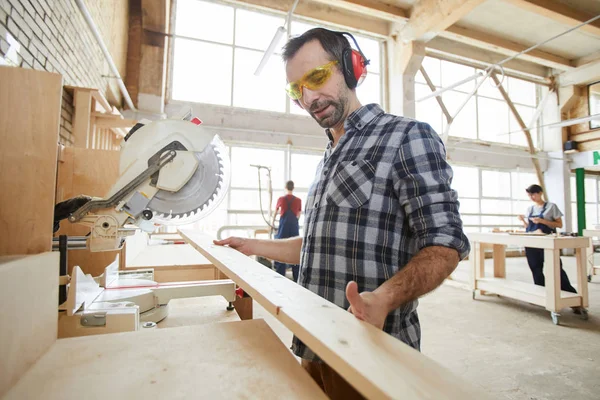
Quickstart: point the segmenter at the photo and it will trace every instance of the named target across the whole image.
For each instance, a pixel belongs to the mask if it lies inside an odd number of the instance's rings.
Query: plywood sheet
[[[367,398],[438,399],[486,399],[486,395],[425,356],[400,341],[369,324],[358,320],[351,314],[305,288],[267,268],[239,252],[227,247],[215,246],[210,237],[191,230],[181,230],[182,236],[227,275],[256,301],[295,334],[326,362]]]
[[[176,299],[169,301],[169,312],[167,317],[157,324],[158,328],[169,328],[183,326],[203,325],[224,322],[232,322],[239,321],[240,318],[235,310],[227,311],[228,302],[221,296],[208,296],[206,297]]]
[[[61,110],[62,78],[58,74],[12,67],[0,67],[0,178],[0,255],[27,254],[34,254],[51,250],[51,246],[54,198],[59,131],[59,119]]]
[[[48,252],[36,255],[4,257],[0,258],[0,398],[53,344],[57,338],[58,273],[59,257],[58,253]]]
[[[62,400],[88,398],[117,400],[122,399],[144,398],[187,399],[193,398],[216,399],[326,399],[323,393],[262,319],[200,326],[192,326],[65,339],[59,340],[47,354],[29,371],[7,395],[6,399],[40,398]]]

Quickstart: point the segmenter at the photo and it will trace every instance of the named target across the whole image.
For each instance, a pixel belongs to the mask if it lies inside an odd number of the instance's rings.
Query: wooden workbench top
[[[583,237],[578,237],[547,235],[534,235],[518,234],[483,232],[466,233],[470,241],[475,242],[504,245],[509,245],[557,250],[565,248],[586,248],[589,244],[588,239]]]
[[[192,326],[82,337],[58,340],[50,350],[31,368],[7,394],[6,399],[111,399],[187,399],[194,398],[217,399],[279,398],[292,399],[326,399],[324,394],[262,319],[200,326]]]

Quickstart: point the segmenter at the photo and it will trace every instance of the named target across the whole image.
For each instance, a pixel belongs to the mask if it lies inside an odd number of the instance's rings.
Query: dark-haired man
[[[355,89],[365,61],[353,54],[348,66],[350,44],[344,35],[317,27],[286,43],[283,53],[290,97],[310,114],[326,131],[329,141],[307,197],[303,237],[276,241],[265,241],[231,238],[216,243],[233,247],[246,254],[257,254],[289,263],[300,263],[299,284],[341,307],[346,308],[358,318],[374,325],[416,349],[420,349],[420,327],[416,309],[419,297],[437,288],[469,252],[469,243],[463,232],[456,192],[451,189],[452,171],[447,162],[443,143],[429,125],[410,119],[387,114],[376,104],[360,105]],[[295,337],[292,346],[296,355],[302,358],[304,367],[332,398],[354,398],[358,393]]]

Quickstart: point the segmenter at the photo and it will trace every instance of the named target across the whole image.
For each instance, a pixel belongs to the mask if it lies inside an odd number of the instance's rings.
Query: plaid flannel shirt
[[[373,291],[405,266],[418,251],[428,246],[444,246],[456,249],[462,259],[469,254],[469,242],[463,232],[456,192],[451,189],[452,171],[446,160],[445,148],[440,138],[429,125],[410,119],[387,114],[376,104],[369,104],[353,112],[345,122],[345,133],[334,148],[330,142],[317,169],[316,176],[307,197],[299,279],[298,283],[344,309],[350,307],[345,295],[346,284],[353,279],[358,283],[359,292]],[[384,331],[420,350],[420,329],[416,300],[400,307],[389,314],[385,322]],[[318,360],[317,356],[294,336],[292,347],[295,354],[303,359]]]

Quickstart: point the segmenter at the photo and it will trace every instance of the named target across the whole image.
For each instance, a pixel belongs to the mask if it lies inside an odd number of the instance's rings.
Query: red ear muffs
[[[350,47],[344,48],[342,55],[342,63],[341,61],[342,70],[347,86],[352,90],[362,83],[367,74],[367,65],[369,64],[369,60],[364,55],[360,49],[356,40],[349,32],[334,32],[340,35],[348,35],[354,42],[358,50],[355,50]]]
[[[361,84],[367,74],[367,66],[364,58],[361,53],[355,50],[352,50],[352,62],[354,74],[357,83],[356,84],[357,86]]]

